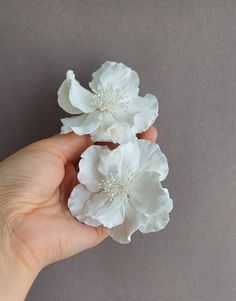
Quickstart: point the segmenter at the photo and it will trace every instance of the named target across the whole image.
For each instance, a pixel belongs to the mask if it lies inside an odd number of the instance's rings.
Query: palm
[[[65,135],[59,135],[35,143],[23,149],[0,164],[0,174],[2,178],[0,182],[0,194],[7,196],[0,198],[0,205],[5,209],[11,213],[11,226],[12,230],[11,243],[16,254],[24,261],[28,264],[30,260],[38,266],[42,267],[50,263],[73,255],[81,251],[96,245],[100,242],[107,236],[107,232],[105,228],[101,226],[97,228],[87,226],[77,221],[72,217],[67,208],[67,199],[73,187],[76,183],[76,171],[74,165],[79,159],[82,152],[92,143],[88,136],[77,136],[72,133]],[[142,134],[141,138],[155,142],[157,133],[152,126],[148,131]]]
[[[73,165],[64,158],[62,153],[56,150],[54,145],[47,144],[39,142],[24,149],[8,159],[5,163],[6,164],[9,159],[14,167],[14,174],[11,174],[11,185],[15,187],[15,193],[18,197],[14,204],[23,216],[15,220],[14,234],[20,244],[23,242],[27,252],[42,266],[49,263],[72,255],[99,242],[105,236],[105,232],[103,228],[92,228],[78,222],[71,216],[67,208],[66,203],[69,194],[76,181],[76,171]],[[79,158],[81,151],[79,150],[77,156]],[[17,204],[20,204],[20,208]]]

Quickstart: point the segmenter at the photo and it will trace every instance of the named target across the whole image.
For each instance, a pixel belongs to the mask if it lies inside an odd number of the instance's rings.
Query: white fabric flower
[[[102,224],[109,229],[109,235],[115,240],[121,243],[126,243],[130,242],[132,233],[139,229],[141,232],[146,233],[161,230],[166,226],[169,220],[169,214],[173,208],[172,200],[169,196],[168,190],[162,187],[160,182],[165,179],[168,173],[168,165],[167,160],[157,144],[152,144],[145,140],[135,140],[137,141],[123,144],[111,151],[107,146],[94,145],[90,147],[82,154],[79,167],[78,179],[80,183],[73,190],[68,202],[68,206],[73,216],[90,226],[98,226]]]
[[[139,78],[137,73],[121,63],[117,63],[108,61],[101,66],[102,67],[92,74],[92,80],[89,84],[92,92],[82,87],[76,79],[73,71],[67,71],[66,79],[62,84],[58,91],[58,102],[61,108],[67,112],[78,116],[75,116],[61,119],[63,125],[60,133],[67,133],[72,131],[79,135],[90,134],[93,141],[111,141],[115,143],[125,143],[136,139],[136,134],[143,132],[149,128],[154,122],[158,115],[158,102],[156,97],[150,94],[146,94],[143,98],[139,96]]]

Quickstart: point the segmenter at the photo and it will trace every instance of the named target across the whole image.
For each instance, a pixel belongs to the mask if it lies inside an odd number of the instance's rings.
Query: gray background
[[[160,104],[160,116],[157,122],[160,134],[159,143],[169,159],[170,173],[165,185],[169,188],[175,203],[171,221],[166,230],[155,234],[146,235],[136,234],[131,244],[123,246],[108,239],[98,247],[67,260],[50,266],[40,274],[29,294],[27,301],[55,300],[88,301],[100,300],[175,301],[236,301],[236,187],[235,183],[236,159],[236,1],[167,0],[159,1],[44,1],[6,1],[0,0],[0,73],[1,108],[0,117],[1,159],[28,143],[58,132],[60,127],[59,118],[65,115],[57,106],[56,92],[68,68],[73,68],[82,84],[87,85],[92,72],[108,59],[126,63],[139,73],[141,80],[141,92],[157,94]]]

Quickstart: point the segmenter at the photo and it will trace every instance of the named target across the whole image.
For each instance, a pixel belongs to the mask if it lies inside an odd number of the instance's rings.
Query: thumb
[[[49,138],[43,139],[33,144],[38,146],[37,147],[41,146],[40,147],[47,151],[49,151],[59,156],[65,164],[69,162],[73,164],[77,163],[80,157],[81,153],[83,153],[86,149],[94,143],[91,140],[90,135],[84,135],[80,136],[73,133],[69,133],[67,134],[58,134]]]

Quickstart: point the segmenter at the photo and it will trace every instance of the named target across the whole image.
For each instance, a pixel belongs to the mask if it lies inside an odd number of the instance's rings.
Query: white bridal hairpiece
[[[75,78],[75,74],[72,70],[67,71],[66,78],[62,84],[58,91],[58,102],[62,109],[71,114],[75,114],[76,116],[61,119],[63,124],[62,133],[67,133],[72,131],[79,135],[90,134],[93,141],[111,141],[115,143],[125,143],[136,139],[136,134],[143,132],[149,128],[154,122],[158,115],[158,102],[156,97],[150,94],[146,94],[143,98],[138,95],[139,89],[139,78],[137,73],[121,63],[117,63],[108,61],[101,66],[97,71],[92,74],[92,80],[89,84],[92,92],[83,88]]]
[[[68,205],[73,216],[79,220],[91,226],[96,226],[103,225],[109,228],[109,234],[115,240],[121,243],[126,243],[130,242],[132,233],[139,229],[141,232],[146,233],[163,229],[169,221],[169,214],[172,209],[172,201],[169,195],[168,190],[162,187],[160,182],[166,178],[168,171],[168,167],[167,160],[157,144],[153,144],[145,140],[139,140],[121,145],[112,151],[107,146],[92,145],[82,155],[79,165],[79,170],[78,179],[80,183],[74,188],[70,197]]]
[[[161,183],[166,177],[168,173],[168,165],[166,157],[161,151],[158,145],[145,140],[137,140],[136,134],[147,130],[155,121],[158,115],[158,103],[155,96],[148,94],[143,97],[138,96],[139,88],[139,78],[136,72],[123,64],[107,61],[92,76],[92,80],[89,84],[91,92],[82,87],[76,79],[73,71],[69,70],[66,79],[58,90],[58,103],[66,112],[77,115],[62,119],[63,126],[61,130],[62,134],[72,131],[79,135],[90,134],[93,141],[102,141],[120,143],[113,151],[106,146],[93,145],[86,149],[81,156],[78,176],[79,184],[74,187],[68,202],[68,206],[72,215],[80,221],[90,226],[96,227],[102,225],[108,228],[109,234],[116,241],[122,243],[130,243],[132,234],[137,230],[146,233],[158,231],[164,228],[169,221],[169,214],[173,207],[172,200],[167,189],[162,187]]]

